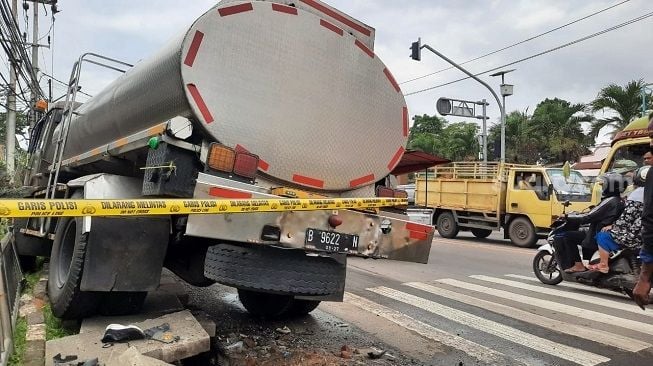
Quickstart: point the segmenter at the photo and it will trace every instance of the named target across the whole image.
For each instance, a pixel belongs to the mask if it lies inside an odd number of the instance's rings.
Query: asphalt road
[[[428,264],[420,264],[353,258],[349,260],[346,294],[344,303],[324,303],[308,317],[292,322],[269,322],[252,319],[245,314],[232,291],[219,285],[191,291],[191,304],[207,311],[218,320],[219,333],[245,331],[270,336],[275,328],[283,325],[297,331],[298,338],[286,340],[292,344],[299,338],[302,347],[317,347],[337,355],[341,345],[384,348],[393,356],[384,358],[381,364],[456,365],[653,365],[653,308],[643,312],[623,295],[585,287],[573,287],[565,283],[555,286],[539,284],[532,273],[531,262],[536,250],[516,248],[495,235],[485,240],[476,239],[463,232],[458,239],[452,240],[435,237]],[[377,360],[363,359],[356,360],[365,364],[376,364]],[[206,292],[211,292],[213,297],[209,301]]]

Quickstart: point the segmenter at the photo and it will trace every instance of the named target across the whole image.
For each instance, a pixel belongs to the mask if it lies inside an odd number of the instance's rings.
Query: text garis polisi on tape
[[[47,216],[51,217],[98,216],[130,216],[184,214],[217,214],[251,212],[274,212],[343,209],[351,208],[360,209],[407,205],[407,199],[403,198],[348,198],[346,199],[255,199],[233,200],[173,199],[168,200],[156,199],[123,200],[59,199],[48,200],[44,199],[0,200],[0,217],[40,217]]]

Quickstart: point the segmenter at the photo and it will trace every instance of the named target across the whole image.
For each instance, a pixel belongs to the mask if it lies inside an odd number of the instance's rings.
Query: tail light
[[[231,173],[233,170],[236,157],[236,152],[232,149],[226,146],[216,143],[212,143],[209,148],[207,163],[208,167],[216,171]]]
[[[217,143],[213,143],[210,145],[206,164],[210,169],[224,174],[238,181],[238,177],[244,178],[248,181],[254,181],[258,168],[259,158],[257,155],[244,151],[237,151],[224,145]]]
[[[258,156],[250,153],[244,152],[237,152],[235,158],[235,162],[233,168],[233,173],[240,176],[252,179],[256,177],[257,169],[258,171],[259,158]]]

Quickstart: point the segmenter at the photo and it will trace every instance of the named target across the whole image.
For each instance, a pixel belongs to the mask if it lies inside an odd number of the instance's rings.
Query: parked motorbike
[[[563,281],[574,282],[598,288],[603,288],[622,293],[632,297],[632,291],[639,275],[640,267],[637,251],[626,249],[611,253],[609,264],[609,272],[605,274],[593,271],[566,273],[559,267],[554,244],[555,237],[567,231],[578,230],[578,226],[569,224],[564,218],[564,209],[563,216],[553,223],[551,230],[547,237],[546,244],[540,246],[533,260],[533,269],[536,276],[542,283],[549,285],[557,285]],[[585,264],[595,264],[599,262],[599,254],[597,250],[589,261],[584,260]],[[564,202],[565,209],[569,206],[569,202]]]

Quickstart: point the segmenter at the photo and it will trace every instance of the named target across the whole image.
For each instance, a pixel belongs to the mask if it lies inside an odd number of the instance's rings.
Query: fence
[[[13,350],[13,333],[18,311],[18,306],[22,275],[17,259],[11,233],[8,233],[0,242],[0,366],[6,366],[9,358]]]

